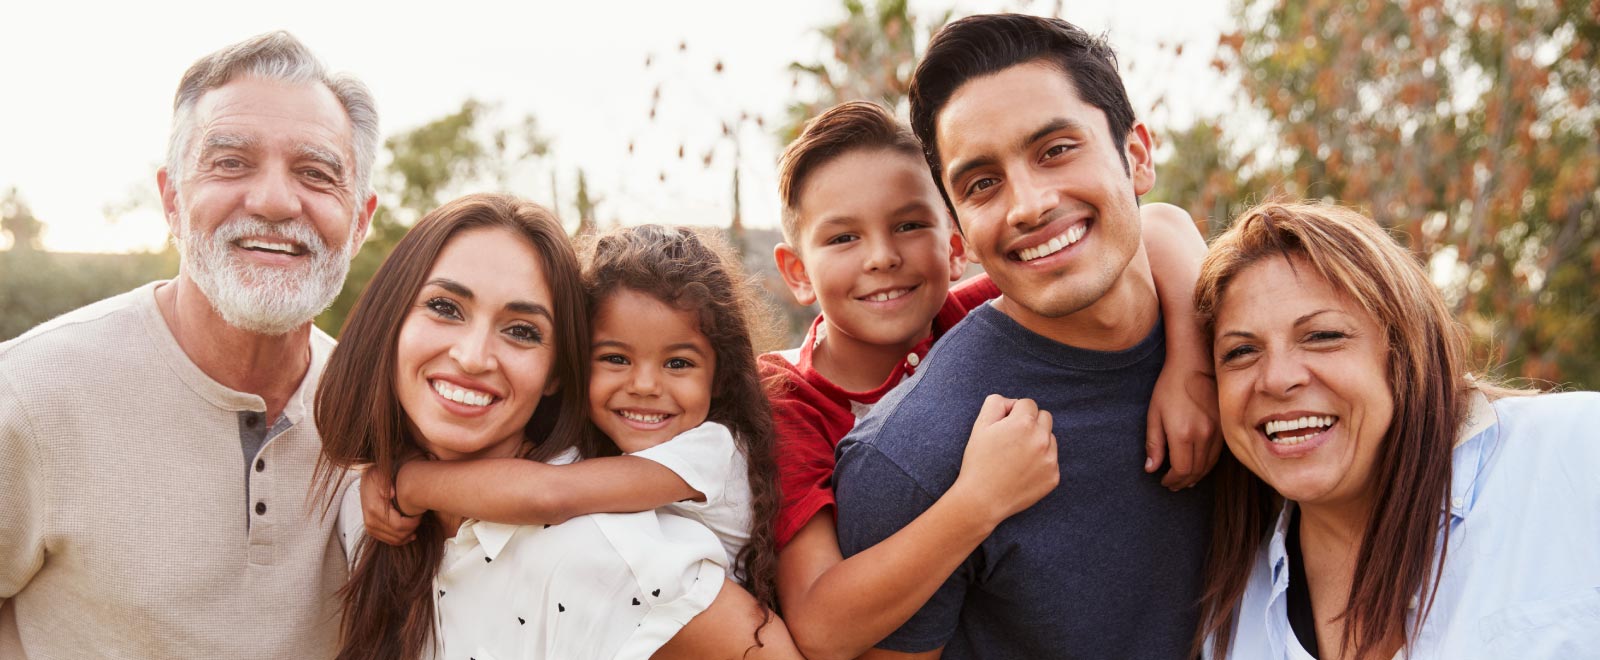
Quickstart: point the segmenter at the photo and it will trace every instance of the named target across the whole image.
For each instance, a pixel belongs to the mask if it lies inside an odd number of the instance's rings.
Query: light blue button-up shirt
[[[1600,658],[1600,393],[1576,392],[1501,399],[1491,405],[1479,394],[1454,455],[1448,521],[1449,547],[1433,608],[1403,655],[1410,660]],[[1281,513],[1270,541],[1259,553],[1237,613],[1229,658],[1311,660],[1292,632],[1286,613],[1290,569],[1284,546],[1290,503]],[[1419,600],[1412,598],[1413,617]]]

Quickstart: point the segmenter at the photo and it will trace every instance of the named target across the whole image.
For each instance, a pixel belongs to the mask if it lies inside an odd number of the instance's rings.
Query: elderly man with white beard
[[[70,312],[0,345],[0,658],[321,658],[333,655],[337,634],[336,592],[346,580],[346,560],[333,532],[334,519],[309,492],[320,443],[311,414],[315,390],[333,341],[310,323],[337,295],[376,206],[370,176],[378,138],[376,111],[367,87],[349,76],[331,75],[299,41],[282,32],[252,38],[201,58],[185,73],[176,96],[167,162],[156,177],[170,230],[183,255],[178,276]]]

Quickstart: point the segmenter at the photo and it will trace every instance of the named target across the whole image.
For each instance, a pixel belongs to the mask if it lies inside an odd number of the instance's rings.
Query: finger
[[[1046,410],[1040,410],[1035,420],[1034,429],[1053,436],[1053,414]]]
[[[998,394],[992,394],[985,398],[974,426],[984,426],[991,425],[1006,416],[1012,406],[1011,400]]]
[[[1175,490],[1186,486],[1193,475],[1194,459],[1192,444],[1188,439],[1169,436],[1173,444],[1168,450],[1168,457],[1172,467],[1162,481],[1163,485]]]
[[[1028,420],[1038,416],[1039,410],[1036,401],[1029,398],[1023,398],[1015,401],[1008,417],[1014,417],[1020,420]]]
[[[1144,472],[1153,474],[1162,464],[1165,460],[1166,438],[1163,431],[1161,414],[1153,407],[1148,414],[1146,437],[1146,449],[1147,459],[1144,465]]]

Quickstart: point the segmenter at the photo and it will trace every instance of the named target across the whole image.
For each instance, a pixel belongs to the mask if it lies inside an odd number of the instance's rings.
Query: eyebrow
[[[704,357],[707,354],[696,345],[689,342],[681,342],[664,347],[668,353],[679,351],[688,351]],[[597,350],[604,347],[611,347],[623,349],[631,349],[632,346],[620,340],[607,339],[605,340],[596,341],[591,344],[592,350]]]
[[[1051,120],[1025,137],[1017,143],[1017,151],[1025,150],[1031,145],[1041,139],[1053,133],[1064,130],[1084,131],[1084,125],[1074,119],[1062,117]],[[951,170],[949,178],[952,183],[958,181],[965,175],[972,170],[996,164],[997,159],[987,156],[983,156],[960,164]]]
[[[1295,319],[1293,326],[1297,327],[1302,325],[1316,317],[1323,314],[1337,312],[1338,310],[1329,308],[1325,308],[1308,313]],[[1230,330],[1220,334],[1220,337],[1239,337],[1249,339],[1257,338],[1255,333],[1242,330]]]
[[[297,157],[319,163],[330,169],[336,178],[342,179],[345,172],[344,161],[342,157],[335,152],[320,146],[302,143],[296,146],[296,153]]]
[[[259,144],[259,140],[252,136],[228,133],[208,133],[202,143],[201,157],[211,152],[219,150],[244,150],[253,148]]]
[[[534,302],[515,300],[505,304],[504,309],[515,313],[531,315],[541,315],[553,321],[553,315],[546,306]],[[425,286],[436,286],[456,295],[468,300],[476,299],[474,293],[468,288],[458,282],[445,278],[434,278],[426,282]]]

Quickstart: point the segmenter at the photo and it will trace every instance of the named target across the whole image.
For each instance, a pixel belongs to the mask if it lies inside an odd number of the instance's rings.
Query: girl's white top
[[[680,516],[651,511],[631,514],[599,514],[576,517],[560,525],[505,525],[468,519],[446,544],[444,557],[432,591],[437,614],[435,658],[494,660],[648,658],[715,599],[724,583],[724,550],[716,537],[703,525]],[[340,511],[341,540],[353,562],[365,531],[357,486],[348,490]],[[571,462],[576,454],[570,452],[551,463]]]
[[[671,470],[706,498],[703,502],[688,500],[668,505],[659,511],[695,520],[716,534],[726,553],[726,566],[736,566],[736,557],[749,541],[752,523],[752,508],[746,456],[736,443],[729,429],[717,422],[706,422],[663,443],[631,454],[658,463]],[[741,570],[737,578],[742,583],[743,575]]]

